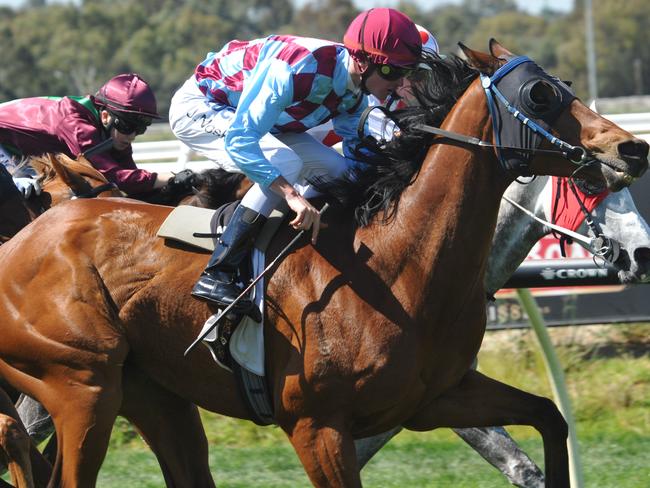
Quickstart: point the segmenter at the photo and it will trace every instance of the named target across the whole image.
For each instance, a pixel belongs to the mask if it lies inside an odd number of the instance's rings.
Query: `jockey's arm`
[[[269,60],[266,65],[259,68],[242,93],[230,129],[226,135],[225,146],[229,155],[246,176],[264,188],[268,188],[282,196],[297,216],[289,223],[296,229],[312,229],[312,242],[316,242],[320,224],[320,216],[317,209],[298,193],[294,188],[265,157],[259,143],[260,139],[271,130],[284,110],[291,104],[293,96],[293,86],[291,74],[284,63]]]

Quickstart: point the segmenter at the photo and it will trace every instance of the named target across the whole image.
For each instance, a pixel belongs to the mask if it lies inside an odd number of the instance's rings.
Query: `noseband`
[[[594,236],[588,244],[589,248],[594,256],[602,259],[613,264],[617,261],[620,255],[621,244],[616,240],[605,235],[600,226],[594,220],[589,209],[585,205],[581,199],[578,190],[587,195],[595,195],[608,191],[604,188],[597,188],[591,187],[583,180],[576,180],[573,178],[568,178],[568,186],[573,194],[584,217],[584,221]],[[554,236],[557,230],[560,247],[562,256],[566,258],[565,243],[572,243],[572,236],[558,229],[553,229]],[[552,220],[556,221],[557,210],[560,198],[560,188],[562,183],[560,178],[557,178],[557,186],[556,197],[553,203],[552,216]]]

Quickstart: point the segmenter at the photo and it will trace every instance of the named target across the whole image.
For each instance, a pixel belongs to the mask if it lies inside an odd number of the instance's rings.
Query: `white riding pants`
[[[169,112],[170,126],[175,136],[195,152],[204,156],[226,171],[241,173],[242,171],[229,156],[225,147],[225,135],[231,124],[234,117],[234,109],[225,109],[220,105],[210,102],[198,88],[194,79],[190,78],[173,96]],[[260,146],[264,155],[271,164],[276,167],[285,179],[303,193],[309,189],[304,184],[307,179],[317,177],[335,178],[342,174],[352,163],[332,148],[325,146],[308,133],[285,133],[283,134],[267,134],[260,139]],[[247,193],[241,203],[245,206],[268,216],[281,200],[281,196],[256,184]]]

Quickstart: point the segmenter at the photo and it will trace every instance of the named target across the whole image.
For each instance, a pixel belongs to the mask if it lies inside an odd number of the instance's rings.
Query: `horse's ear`
[[[47,156],[49,160],[50,164],[60,178],[67,184],[69,183],[70,177],[69,173],[64,165],[60,163],[59,159],[58,159],[57,155],[48,152]]]
[[[62,163],[59,159],[61,156],[68,160],[71,159],[66,156],[61,154],[54,155],[53,153],[48,155],[51,164],[57,174],[66,185],[75,193],[86,193],[92,188],[88,182],[79,174],[69,169],[66,164]]]
[[[501,45],[496,39],[492,38],[489,41],[489,50],[491,54],[495,57],[506,61],[515,55]]]
[[[462,43],[459,42],[458,45],[468,59],[468,64],[483,74],[490,75],[499,68],[500,64],[499,60],[489,54],[484,53],[472,50]]]

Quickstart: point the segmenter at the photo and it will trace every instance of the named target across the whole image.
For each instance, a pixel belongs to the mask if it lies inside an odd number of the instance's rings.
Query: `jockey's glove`
[[[26,200],[33,195],[40,195],[42,189],[37,179],[35,179],[24,177],[25,178],[13,178],[14,183],[16,187],[20,190]]]
[[[189,169],[185,169],[177,173],[168,181],[167,186],[171,189],[175,191],[190,191],[196,183],[196,175],[193,171]]]

